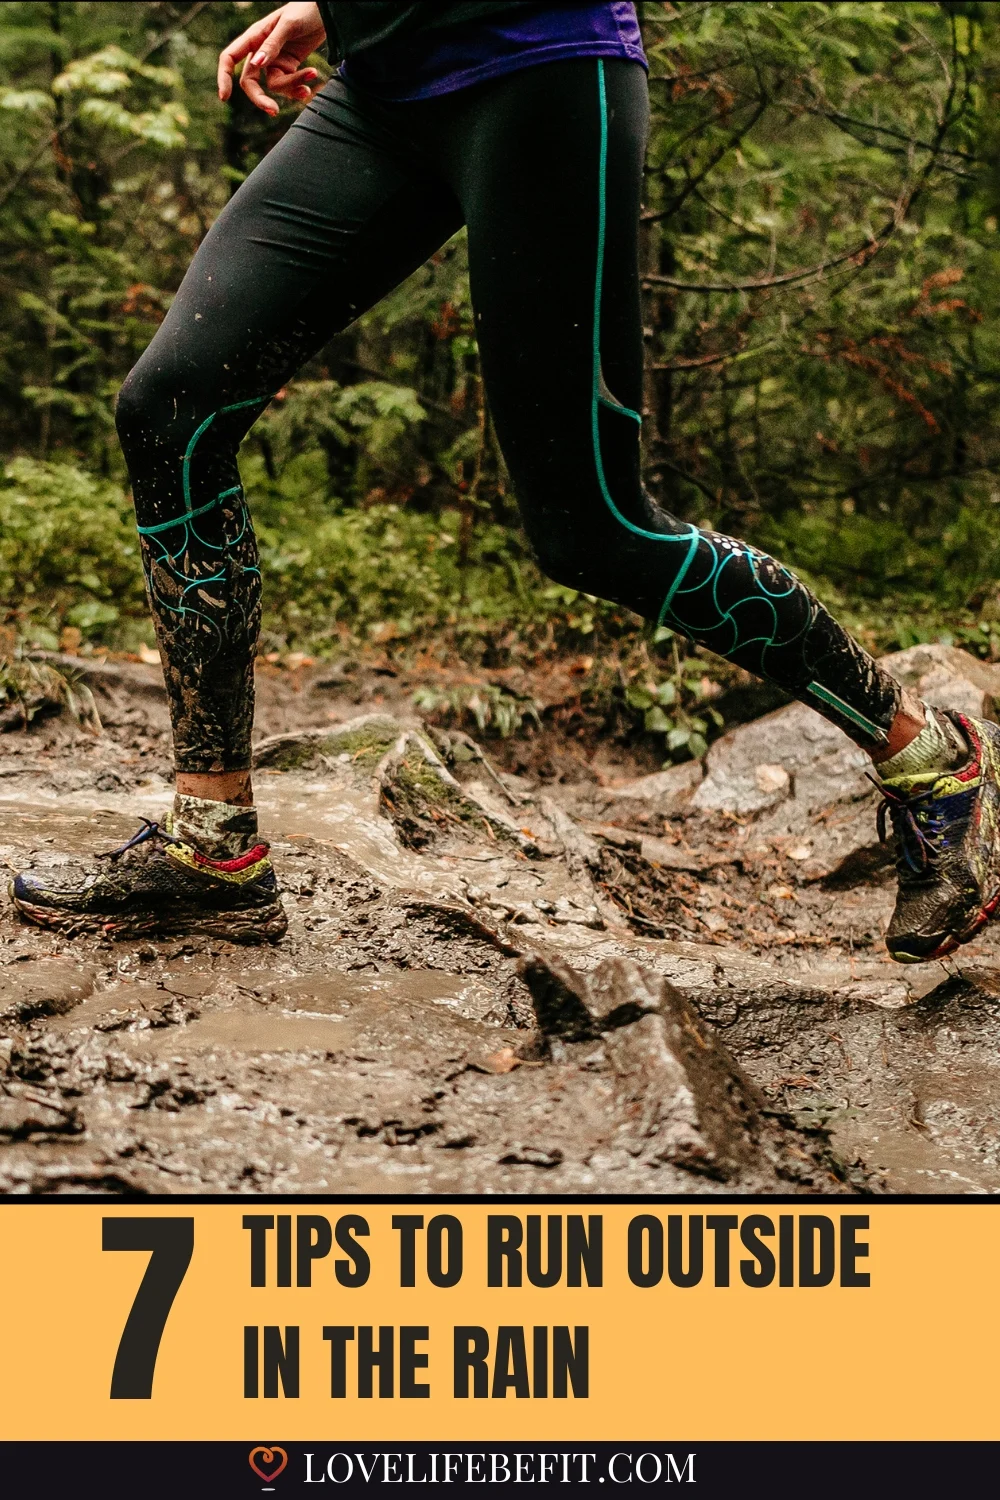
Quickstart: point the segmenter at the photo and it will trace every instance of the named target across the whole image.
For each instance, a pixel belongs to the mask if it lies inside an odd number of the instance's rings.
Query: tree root
[[[456,807],[455,817],[458,822],[483,821],[490,837],[514,844],[529,858],[542,857],[537,843],[522,832],[512,820],[487,808],[451,774],[427,738],[419,731],[407,729],[401,733],[394,744],[383,756],[373,771],[373,781],[381,800],[394,804],[393,789],[399,785],[401,771],[432,776],[440,785],[444,794],[442,799]],[[410,757],[415,753],[419,758],[419,771],[411,764]]]

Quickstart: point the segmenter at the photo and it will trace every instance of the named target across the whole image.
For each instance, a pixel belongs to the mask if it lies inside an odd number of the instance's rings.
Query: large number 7
[[[120,1340],[113,1371],[110,1394],[112,1399],[150,1399],[157,1355],[166,1320],[191,1259],[194,1243],[194,1218],[113,1217],[103,1219],[102,1250],[107,1251],[153,1251],[137,1292]]]

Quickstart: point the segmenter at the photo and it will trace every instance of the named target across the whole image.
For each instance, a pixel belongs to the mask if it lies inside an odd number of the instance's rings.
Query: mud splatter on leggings
[[[252,662],[260,623],[260,572],[236,458],[239,443],[276,389],[331,337],[420,266],[463,223],[468,227],[471,291],[488,400],[530,538],[544,571],[561,583],[607,598],[669,626],[803,699],[868,748],[882,740],[899,706],[899,688],[783,565],[745,544],[678,520],[655,506],[642,489],[640,467],[642,348],[638,262],[638,219],[647,112],[645,74],[637,63],[583,58],[537,66],[438,99],[389,104],[332,80],[232,198],[198,251],[163,325],[121,391],[117,422],[133,485],[150,598],[166,668],[178,770],[190,772],[247,768],[253,712]]]

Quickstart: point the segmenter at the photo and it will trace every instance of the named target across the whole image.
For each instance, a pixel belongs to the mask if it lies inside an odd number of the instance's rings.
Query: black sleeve
[[[334,64],[342,60],[342,54],[338,44],[337,33],[333,12],[333,7],[329,0],[318,0],[318,7],[327,38],[327,54],[330,62]]]

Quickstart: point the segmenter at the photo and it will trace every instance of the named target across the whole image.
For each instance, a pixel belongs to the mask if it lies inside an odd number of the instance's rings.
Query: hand
[[[220,53],[218,68],[218,91],[220,100],[226,101],[231,95],[235,65],[246,57],[240,78],[240,86],[254,105],[272,117],[278,114],[279,105],[263,91],[259,81],[262,71],[268,88],[273,92],[295,100],[309,100],[313,91],[310,86],[319,75],[315,68],[301,68],[302,61],[323,43],[325,34],[318,7],[315,3],[289,3],[272,12],[252,25]]]

